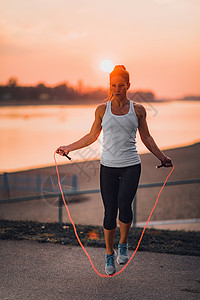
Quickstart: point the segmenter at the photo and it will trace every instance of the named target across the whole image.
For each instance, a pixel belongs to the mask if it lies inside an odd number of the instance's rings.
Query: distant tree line
[[[11,78],[8,83],[7,85],[1,86],[0,87],[0,100],[40,100],[65,99],[73,99],[77,97],[77,93],[76,92],[73,88],[68,86],[66,83],[58,85],[54,87],[49,87],[42,83],[39,84],[35,86],[20,86],[17,84],[17,80],[13,78]]]
[[[200,96],[196,96],[190,95],[192,96],[186,96],[183,98],[181,99],[184,100],[188,100],[199,101],[200,100]]]
[[[54,103],[58,104],[63,103],[67,104],[67,102],[73,103],[78,101],[79,103],[84,100],[84,103],[91,103],[96,100],[103,100],[108,98],[108,90],[101,88],[94,89],[88,92],[83,93],[74,88],[66,83],[60,84],[54,87],[47,86],[43,83],[39,83],[38,85],[34,86],[22,86],[18,85],[18,80],[14,77],[9,79],[8,84],[0,86],[0,102],[6,103],[10,103],[14,101],[18,104],[22,103],[30,104],[28,103],[35,104],[47,103],[49,104]],[[154,94],[152,92],[138,91],[133,91],[135,92],[128,91],[128,97],[133,100],[137,102],[152,101],[156,101]]]

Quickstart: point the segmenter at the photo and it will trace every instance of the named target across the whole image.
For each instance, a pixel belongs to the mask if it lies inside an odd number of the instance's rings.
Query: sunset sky
[[[75,86],[80,79],[87,86],[97,87],[102,86],[106,88],[108,84],[108,73],[103,72],[100,67],[101,61],[108,58],[115,64],[124,64],[130,73],[132,89],[149,89],[155,92],[156,97],[167,97],[174,98],[189,94],[198,95],[200,91],[200,0],[126,0],[122,1],[112,0],[36,0],[32,1],[22,0],[0,0],[0,84],[6,83],[11,76],[17,77],[20,84],[29,85],[34,85],[39,82],[43,82],[49,85],[54,85],[65,81]]]

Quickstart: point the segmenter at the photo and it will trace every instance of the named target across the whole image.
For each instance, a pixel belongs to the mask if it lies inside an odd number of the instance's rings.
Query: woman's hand
[[[164,160],[161,160],[162,166],[167,167],[173,167],[173,164],[170,158],[166,156]]]
[[[67,154],[71,151],[70,150],[68,146],[59,146],[61,147],[57,148],[56,153],[62,156],[67,155],[69,155]]]

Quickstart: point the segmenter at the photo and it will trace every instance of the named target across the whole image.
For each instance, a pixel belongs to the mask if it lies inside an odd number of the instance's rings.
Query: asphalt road
[[[122,274],[112,278],[101,278],[94,272],[87,258],[80,247],[71,246],[48,243],[41,243],[30,241],[22,241],[0,240],[0,300],[39,300],[88,299],[102,300],[113,299],[136,299],[145,300],[168,299],[172,300],[176,299],[180,300],[200,299],[200,258],[195,256],[185,256],[137,251],[133,260]],[[105,254],[105,250],[101,248],[94,248],[88,247],[87,249],[93,260],[95,265],[99,272],[104,273]],[[118,266],[118,270],[122,267]]]

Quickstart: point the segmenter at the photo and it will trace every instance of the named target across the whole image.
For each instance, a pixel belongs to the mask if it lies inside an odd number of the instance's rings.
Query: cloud
[[[6,56],[15,55],[21,55],[30,53],[36,51],[43,51],[41,50],[49,46],[52,50],[56,45],[67,45],[70,41],[70,47],[72,48],[74,42],[82,42],[84,38],[88,36],[88,31],[84,30],[69,30],[67,31],[64,27],[60,28],[51,24],[47,21],[44,20],[40,22],[31,23],[22,19],[20,22],[9,22],[5,19],[1,19],[0,24],[1,34],[0,32],[1,48],[1,54]]]

